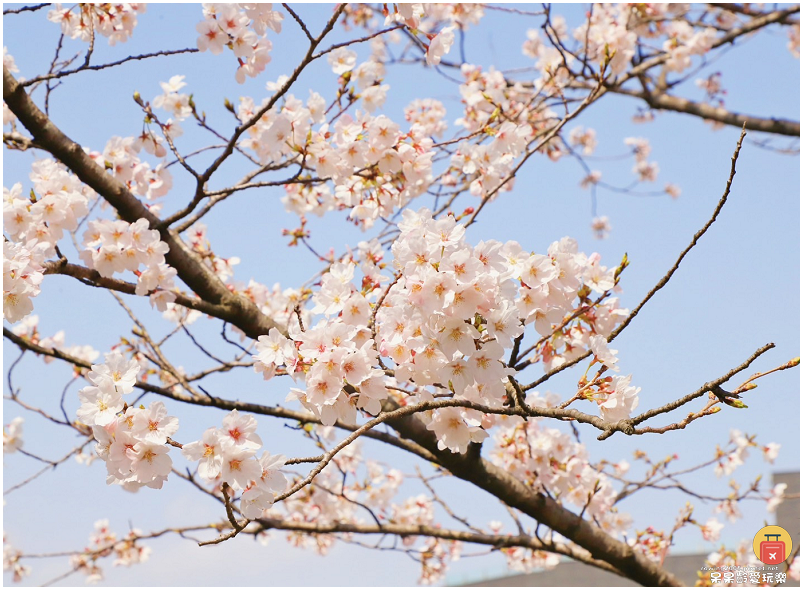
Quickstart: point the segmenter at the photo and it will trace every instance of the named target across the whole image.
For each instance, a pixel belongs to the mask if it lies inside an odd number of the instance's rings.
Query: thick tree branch
[[[404,437],[412,439],[437,456],[437,463],[459,478],[472,483],[496,497],[507,505],[522,512],[589,551],[593,557],[606,562],[634,581],[647,586],[682,586],[680,580],[651,561],[642,554],[635,552],[629,545],[612,537],[593,524],[587,521],[544,494],[533,490],[517,478],[483,458],[472,455],[462,455],[438,450],[436,436],[416,416],[405,416],[388,423]]]
[[[701,117],[701,118],[741,128],[745,125],[749,130],[788,136],[800,136],[800,122],[785,119],[773,118],[764,118],[736,113],[720,108],[663,93],[638,91],[617,86],[609,86],[608,90],[613,93],[637,98],[643,100],[653,109],[673,111]]]

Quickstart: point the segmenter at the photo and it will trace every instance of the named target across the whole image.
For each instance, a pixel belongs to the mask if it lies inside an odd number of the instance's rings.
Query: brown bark
[[[800,136],[800,122],[777,118],[765,118],[737,113],[704,103],[700,103],[667,94],[631,90],[611,85],[608,90],[613,93],[638,98],[644,101],[653,109],[664,110],[683,113],[709,120],[741,128],[746,124],[747,130],[789,136]]]

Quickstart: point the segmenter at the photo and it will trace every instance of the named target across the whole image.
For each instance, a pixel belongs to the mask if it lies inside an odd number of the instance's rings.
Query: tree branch
[[[200,50],[196,48],[188,48],[177,50],[165,50],[151,53],[132,56],[113,62],[91,66],[85,63],[78,67],[71,70],[63,70],[59,72],[38,76],[19,84],[23,87],[27,87],[39,82],[57,79],[69,76],[84,71],[96,71],[118,66],[130,61],[142,60],[154,57],[175,55],[187,53],[196,53]]]
[[[47,262],[43,265],[44,269],[43,274],[48,275],[61,275],[70,276],[90,286],[108,289],[135,296],[136,285],[119,279],[103,277],[98,271],[61,260]],[[224,316],[229,312],[225,306],[211,304],[205,300],[176,293],[176,304],[199,311],[211,316],[218,317]]]
[[[533,490],[527,485],[506,471],[482,458],[472,455],[462,455],[438,449],[436,437],[416,416],[403,416],[388,423],[403,436],[412,439],[436,455],[438,464],[447,469],[458,478],[472,483],[496,497],[510,507],[515,508],[589,551],[594,558],[607,562],[632,580],[647,586],[682,586],[681,582],[673,575],[657,565],[622,541],[615,539],[593,524],[584,520],[548,496]]]
[[[254,303],[245,297],[234,294],[227,287],[174,232],[160,226],[160,220],[118,180],[95,163],[84,150],[61,131],[50,120],[33,102],[23,88],[4,66],[3,71],[3,98],[7,105],[31,134],[34,140],[65,165],[85,183],[106,199],[117,211],[121,218],[131,223],[143,218],[148,220],[150,227],[159,229],[162,240],[170,247],[166,257],[168,264],[175,268],[183,281],[204,300],[219,306],[225,312],[216,316],[236,325],[252,338],[265,334],[275,325],[274,321],[261,313]]]
[[[593,558],[589,552],[581,548],[561,543],[546,543],[525,534],[513,535],[496,535],[447,529],[424,525],[404,525],[388,523],[377,525],[366,525],[337,522],[329,524],[308,523],[268,518],[262,518],[255,521],[259,526],[255,533],[271,530],[284,530],[316,534],[349,533],[372,535],[395,535],[402,538],[421,536],[490,546],[496,549],[515,547],[521,547],[537,551],[544,551],[561,554],[618,575],[624,575],[615,568],[606,563]]]
[[[608,90],[613,93],[637,98],[645,101],[651,108],[684,113],[706,119],[741,128],[745,125],[749,130],[788,136],[800,136],[800,122],[776,118],[764,118],[736,113],[724,109],[659,92],[647,92],[628,89],[617,86],[609,86]]]

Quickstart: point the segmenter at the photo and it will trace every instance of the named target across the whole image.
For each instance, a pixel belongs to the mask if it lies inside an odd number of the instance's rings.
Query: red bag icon
[[[760,561],[766,564],[775,565],[782,563],[786,559],[785,550],[785,542],[777,540],[770,542],[770,537],[778,538],[782,535],[776,534],[766,534],[767,540],[760,543]]]

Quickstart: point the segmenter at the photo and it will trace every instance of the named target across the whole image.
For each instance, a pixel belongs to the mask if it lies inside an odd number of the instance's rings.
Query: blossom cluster
[[[168,111],[175,118],[175,122],[170,119],[160,127],[172,138],[180,137],[184,133],[179,123],[193,114],[190,102],[190,95],[179,91],[187,86],[184,75],[174,75],[166,82],[159,82],[163,94],[156,96],[153,100],[153,107]],[[158,151],[157,155],[162,156],[163,152],[157,149],[161,146],[161,141],[156,136],[150,139],[157,144],[151,153]]]
[[[10,544],[4,532],[3,537],[3,572],[12,572],[12,578],[13,582],[18,583],[26,576],[30,575],[31,571],[31,567],[20,562],[22,553]]]
[[[631,379],[631,375],[626,376],[614,376],[606,383],[594,393],[594,398],[598,403],[602,417],[606,420],[612,422],[628,418],[638,405],[639,400],[638,395],[641,388],[630,385]]]
[[[539,89],[557,90],[565,85],[569,79],[569,72],[567,68],[572,65],[574,58],[570,55],[566,55],[566,61],[557,48],[547,45],[538,31],[532,29],[527,31],[526,38],[522,46],[522,53],[535,60],[535,68],[540,74],[539,78],[534,80],[534,86]],[[566,38],[567,32],[567,25],[563,17],[555,16],[551,19],[551,25],[556,35],[562,39]]]
[[[530,573],[536,570],[547,570],[552,569],[558,565],[561,561],[560,557],[556,554],[538,550],[533,550],[520,547],[511,547],[500,550],[505,555],[508,567],[513,571],[517,571],[526,573]]]
[[[691,56],[703,55],[710,50],[718,34],[714,27],[698,25],[694,26],[685,20],[676,17],[683,16],[689,6],[684,4],[652,4],[645,5],[609,4],[600,6],[591,12],[588,20],[573,30],[572,36],[580,44],[579,51],[586,51],[588,59],[602,68],[609,67],[611,75],[618,76],[626,70],[636,52],[637,44],[645,40],[664,38],[662,49],[667,56],[665,66],[668,71],[681,72],[691,65]]]
[[[572,436],[557,429],[544,426],[541,418],[524,420],[518,417],[512,417],[505,419],[493,436],[494,447],[489,457],[493,462],[533,488],[549,494],[584,510],[591,520],[598,523],[609,534],[618,535],[624,533],[631,525],[631,518],[615,508],[616,494],[610,478],[592,466],[586,447],[574,440]],[[528,396],[527,403],[532,406],[554,407],[558,405],[558,397],[550,394],[544,396],[534,393]]]
[[[256,432],[257,422],[252,416],[241,414],[235,409],[225,417],[221,428],[210,428],[205,431],[201,440],[185,444],[182,448],[182,454],[191,461],[199,461],[198,472],[204,478],[226,484],[235,490],[242,490],[240,506],[243,515],[247,518],[259,518],[264,511],[272,506],[275,494],[285,491],[287,479],[279,470],[284,466],[286,459],[283,455],[271,455],[268,451],[264,451],[260,458],[255,457],[263,442]]]
[[[168,415],[165,405],[159,401],[152,402],[148,408],[128,406],[122,396],[133,391],[140,368],[136,361],[125,359],[121,353],[115,351],[105,355],[105,363],[93,366],[86,379],[93,385],[81,389],[78,394],[81,405],[77,412],[78,419],[91,428],[97,443],[95,449],[98,456],[105,461],[108,473],[107,483],[122,485],[126,490],[135,491],[144,486],[160,489],[172,469],[172,460],[168,454],[171,447],[167,442],[178,429],[178,419]]]
[[[325,183],[288,183],[283,203],[289,211],[302,215],[313,213],[320,216],[334,209],[349,209],[351,218],[365,229],[370,227],[379,216],[387,216],[427,189],[432,181],[433,142],[430,135],[443,129],[444,108],[436,100],[410,105],[405,114],[412,127],[403,133],[399,125],[384,115],[374,116],[370,113],[383,103],[389,85],[379,84],[385,68],[379,62],[369,61],[355,67],[355,59],[332,52],[330,57],[344,60],[345,66],[334,61],[334,70],[349,72],[349,81],[359,89],[358,99],[367,112],[356,112],[355,116],[345,113],[332,125],[326,122],[325,103],[320,95],[312,91],[306,103],[289,93],[281,106],[273,106],[251,127],[241,145],[254,151],[262,162],[277,161],[283,158],[303,159],[306,165],[316,172],[317,178],[333,180],[334,188]],[[258,109],[251,99],[243,97],[237,115],[243,120],[250,120]]]
[[[4,221],[4,231],[14,240],[22,242],[30,250],[36,249],[41,251],[43,256],[54,256],[56,244],[65,231],[72,231],[76,229],[80,217],[87,214],[89,200],[95,196],[93,191],[84,185],[60,163],[50,159],[36,160],[32,165],[30,177],[33,184],[32,191],[28,197],[23,197],[21,183],[14,184],[10,190],[4,187],[3,211]]]
[[[42,159],[32,163],[30,178],[32,186],[29,196],[24,197],[21,182],[8,189],[4,187],[3,202],[4,231],[11,240],[4,243],[4,318],[13,323],[28,315],[33,309],[31,298],[39,294],[44,260],[57,256],[56,248],[64,233],[78,230],[79,220],[89,215],[89,204],[97,195],[61,164],[51,159]],[[151,296],[151,302],[163,310],[166,303],[174,300],[172,277],[176,274],[163,261],[168,246],[160,240],[158,232],[150,229],[148,220],[140,219],[133,225],[121,220],[92,220],[84,237],[85,250],[80,254],[85,263],[106,278],[128,269],[139,275],[137,294],[144,295],[158,288]],[[163,160],[155,169],[136,155],[142,148],[162,158],[165,154],[158,138],[149,130],[139,138],[111,138],[102,152],[87,152],[99,166],[111,170],[114,176],[136,194],[152,199],[165,195],[172,186],[172,180]],[[139,272],[139,265],[146,265],[144,272]]]
[[[40,293],[40,284],[44,277],[41,265],[42,258],[40,250],[32,252],[20,243],[4,241],[3,246],[3,318],[11,323],[19,321],[33,310],[33,303],[31,299]]]
[[[88,201],[94,197],[94,192],[83,184],[61,164],[49,159],[34,161],[30,176],[33,186],[29,197],[23,197],[22,183],[16,183],[9,189],[3,188],[3,221],[4,231],[11,241],[5,241],[3,250],[4,318],[13,323],[29,314],[33,308],[32,298],[39,294],[42,277],[42,265],[45,259],[56,255],[56,245],[65,232],[77,229],[79,218],[88,213]]]
[[[755,442],[755,436],[745,434],[736,429],[732,429],[730,433],[730,441],[733,446],[733,450],[727,453],[718,447],[717,452],[717,462],[714,469],[716,475],[719,477],[732,474],[734,470],[743,465],[749,454],[749,448],[758,446]],[[774,448],[774,455],[770,456],[765,453],[765,457],[772,462],[777,454],[777,448]],[[772,446],[781,447],[772,443]]]
[[[460,69],[465,82],[459,86],[464,114],[454,122],[471,134],[487,132],[492,139],[487,144],[462,141],[451,158],[450,166],[442,184],[454,186],[467,185],[472,194],[483,198],[499,190],[508,191],[513,187],[512,173],[516,159],[524,153],[535,138],[542,137],[553,128],[558,116],[540,97],[541,88],[536,85],[524,84],[507,80],[503,73],[493,68],[486,69],[465,63]],[[555,162],[568,152],[560,135],[556,135],[540,148],[542,153]],[[570,139],[583,147],[586,154],[593,152],[596,142],[593,131],[577,128]]]
[[[163,159],[166,155],[166,151],[162,144],[164,140],[153,132],[148,126],[139,137],[122,137],[115,136],[110,139],[102,152],[90,152],[89,156],[101,167],[111,170],[116,179],[125,185],[132,193],[144,197],[149,201],[165,196],[172,187],[172,177],[165,161],[161,161],[154,167],[148,162],[141,159],[139,155],[142,150]],[[182,132],[178,124],[170,121],[161,125],[162,131],[172,137],[178,137]],[[160,210],[160,205],[150,205],[151,210],[155,213]]]
[[[390,27],[395,23],[404,25],[416,34],[421,32],[430,37],[433,31],[437,30],[446,25],[459,27],[464,30],[469,30],[470,26],[478,24],[485,15],[484,4],[468,3],[389,3],[383,5],[382,9],[373,4],[349,4],[345,6],[344,15],[344,23],[347,28],[351,24],[372,28],[381,27]]]
[[[94,584],[103,580],[103,571],[97,561],[102,558],[115,555],[113,566],[129,566],[147,561],[152,551],[149,546],[141,544],[138,539],[142,532],[133,528],[123,539],[119,540],[116,534],[110,530],[108,520],[103,519],[95,522],[94,529],[89,538],[89,543],[82,552],[71,556],[70,563],[73,570],[87,575],[86,582]]]
[[[256,369],[269,379],[279,370],[304,383],[305,389],[292,389],[289,399],[298,400],[327,425],[339,420],[353,423],[359,408],[376,415],[388,394],[387,388],[408,382],[420,387],[435,385],[461,399],[497,407],[504,403],[506,377],[514,372],[503,363],[505,352],[529,325],[546,341],[541,357],[548,369],[562,364],[591,348],[612,366],[605,338],[628,312],[617,308],[616,299],[608,299],[573,323],[563,321],[575,312],[575,299],[592,292],[604,294],[616,287],[616,270],[601,265],[599,256],[579,254],[576,242],[567,238],[552,244],[545,255],[526,252],[517,242],[482,242],[473,247],[465,241],[465,228],[451,216],[436,220],[426,208],[418,213],[406,209],[398,226],[400,233],[392,248],[397,278],[388,288],[375,288],[389,280],[375,266],[376,255],[364,256],[364,277],[361,291],[353,284],[356,262],[338,262],[323,277],[311,313],[326,317],[304,330],[291,326],[288,338],[275,328],[257,341]],[[464,453],[469,443],[483,440],[494,418],[468,408],[441,408],[424,417],[442,447]],[[600,384],[590,398],[599,404],[602,415],[614,420],[628,417],[638,402],[638,388],[630,387],[630,377],[615,377]],[[394,364],[393,378],[386,378],[381,357]],[[419,399],[431,399],[431,392],[418,391]]]
[[[165,255],[169,249],[167,244],[160,240],[159,231],[149,229],[149,220],[142,218],[131,224],[123,220],[98,219],[90,221],[83,237],[84,248],[80,255],[87,267],[97,270],[101,276],[111,278],[114,274],[130,270],[138,275],[136,294],[141,296],[150,294],[151,304],[162,311],[166,311],[166,304],[174,302],[176,295],[172,290],[175,288],[174,279],[178,272],[165,263]],[[141,265],[146,268],[142,271],[138,271]]]
[[[235,287],[237,292],[251,299],[263,313],[274,320],[277,326],[284,330],[288,329],[289,324],[293,320],[297,321],[296,309],[301,300],[301,291],[293,288],[284,289],[277,283],[270,288],[251,279],[247,284],[241,284]],[[309,319],[310,315],[306,309],[300,309],[300,317],[305,321]]]
[[[33,162],[30,177],[33,186],[29,196],[23,197],[22,183],[17,183],[10,189],[4,187],[3,209],[4,231],[11,240],[4,242],[4,318],[13,323],[28,315],[33,309],[32,298],[39,294],[45,259],[57,256],[56,247],[65,232],[77,231],[79,220],[88,215],[90,202],[96,197],[95,193],[55,160],[43,159]],[[140,219],[134,223],[99,219],[88,222],[89,228],[84,235],[84,250],[80,255],[89,268],[96,269],[103,277],[112,277],[114,273],[131,270],[138,276],[137,295],[150,295],[152,304],[163,311],[174,299],[174,270],[165,264],[164,255],[168,249],[156,230],[150,230],[147,219]],[[151,200],[165,195],[172,187],[172,179],[163,159],[155,168],[137,156],[142,149],[160,158],[165,158],[164,139],[151,131],[148,126],[140,137],[112,137],[102,152],[86,152],[100,166],[108,170],[132,192]],[[159,124],[163,133],[176,138],[181,132],[179,125],[170,120]],[[12,56],[4,55],[7,65],[14,66]],[[149,207],[156,213],[161,207],[156,204]],[[169,88],[180,83],[183,77],[178,77]]]
[[[424,542],[419,549],[420,554],[421,576],[419,582],[424,585],[431,585],[442,581],[447,570],[448,565],[447,561],[456,561],[460,559],[463,546],[462,541],[452,540],[446,540],[433,537],[428,537]]]
[[[455,39],[454,30],[457,28],[463,31],[467,30],[470,25],[479,23],[484,15],[484,5],[472,3],[396,3],[391,10],[384,5],[384,27],[397,22],[404,25],[415,34],[425,48],[425,58],[428,66],[438,66],[444,56],[450,52]],[[372,10],[366,4],[348,9],[348,16],[352,16],[356,22],[369,22]],[[376,57],[382,56],[384,43],[380,38],[376,38]]]
[[[628,538],[627,542],[634,550],[654,562],[659,563],[669,550],[671,543],[668,533],[663,530],[659,530],[654,527],[650,526],[643,530],[637,531],[635,537]]]
[[[3,272],[4,292],[4,318],[13,323],[28,315],[33,309],[31,298],[39,294],[45,258],[57,256],[56,247],[65,233],[77,230],[80,219],[88,214],[90,201],[96,197],[95,193],[62,165],[50,158],[33,162],[30,177],[33,186],[29,197],[23,197],[21,182],[8,189],[4,187],[3,202],[4,230],[11,240],[4,242]],[[151,302],[163,310],[166,303],[174,300],[173,281],[176,272],[165,264],[164,255],[168,249],[156,230],[150,230],[148,221],[142,218],[133,224],[120,220],[100,220],[90,221],[84,236],[85,250],[80,254],[85,263],[106,278],[128,269],[138,273],[137,294],[144,295],[158,288],[151,296]],[[171,177],[162,164],[154,171],[147,162],[141,162],[136,155],[143,143],[135,139],[114,137],[110,140],[103,152],[89,154],[99,165],[112,169],[114,175],[136,193],[152,199],[162,195],[171,187]],[[139,273],[140,264],[147,268]]]
[[[784,501],[788,484],[784,483],[777,483],[770,492],[767,502],[766,510],[771,513],[775,512],[778,506]]]
[[[239,64],[235,77],[236,81],[241,84],[249,77],[255,77],[262,72],[271,60],[272,43],[267,38],[267,28],[280,34],[282,26],[283,16],[280,12],[272,11],[272,3],[204,3],[203,9],[204,20],[195,26],[198,33],[197,44],[199,51],[208,51],[218,56],[227,47],[231,49]]]
[[[444,28],[432,37],[426,51],[426,61],[429,66],[435,66],[440,64],[443,56],[448,54],[455,40],[455,36],[453,32],[456,27],[450,26]]]
[[[146,3],[91,4],[87,3],[74,4],[65,9],[60,3],[48,13],[48,20],[60,25],[63,33],[73,39],[79,39],[86,42],[93,42],[96,33],[108,38],[109,44],[113,46],[118,42],[125,42],[130,38],[137,23],[137,15],[142,14],[146,11]]]
[[[391,502],[403,479],[402,473],[393,469],[387,472],[375,462],[361,463],[360,444],[354,443],[341,451],[334,459],[335,467],[331,465],[318,474],[312,483],[281,502],[280,508],[274,507],[265,513],[268,517],[277,518],[292,523],[312,523],[318,526],[327,526],[339,523],[360,523],[363,515],[358,509],[359,505],[370,506],[370,510],[383,522],[397,522],[401,518],[408,524],[416,523],[406,511],[405,504],[399,506]],[[331,534],[309,536],[301,533],[288,533],[287,541],[294,546],[315,550],[324,556],[336,542],[336,536]],[[366,476],[358,473],[358,466],[364,464],[366,468]],[[404,539],[404,546],[412,545],[414,540]],[[338,469],[347,474],[344,480]]]
[[[731,429],[728,447],[724,449],[718,446],[716,451],[714,471],[717,477],[731,475],[738,467],[742,466],[749,456],[751,448],[759,448],[755,435],[749,435],[736,429]],[[728,483],[734,491],[729,497],[719,502],[714,511],[722,514],[731,522],[735,522],[743,516],[739,506],[739,501],[743,496],[738,495],[739,485],[734,479]],[[784,501],[785,484],[777,484],[766,496],[761,497],[768,502],[766,508],[768,512],[772,512]],[[765,461],[772,464],[778,456],[781,446],[782,445],[772,442],[760,447]]]

